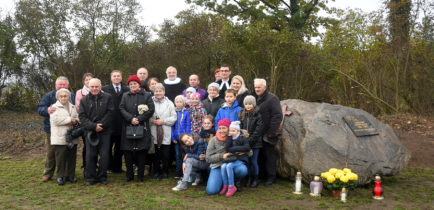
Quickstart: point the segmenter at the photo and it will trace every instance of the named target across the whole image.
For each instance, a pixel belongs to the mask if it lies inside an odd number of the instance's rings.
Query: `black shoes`
[[[249,186],[249,187],[254,188],[258,187],[259,183],[259,181],[258,176],[254,176],[250,185]]]
[[[130,178],[125,178],[124,181],[125,183],[128,182],[132,181],[134,179]]]
[[[77,179],[75,178],[71,178],[67,177],[66,180],[68,182],[72,183],[76,183],[77,181]]]
[[[107,180],[101,180],[101,182],[100,180],[101,184],[106,185],[108,184]]]
[[[241,181],[236,181],[238,182],[235,182],[236,191],[241,192],[242,191],[241,186]]]
[[[159,180],[159,178],[160,174],[158,173],[154,173],[153,178],[155,180]]]
[[[87,181],[85,185],[88,186],[94,185],[95,183],[91,181]]]
[[[58,185],[61,186],[65,184],[63,178],[59,177],[58,176],[57,180],[56,180]]]
[[[269,186],[275,183],[275,179],[273,178],[268,178],[265,182],[264,184],[265,186]]]

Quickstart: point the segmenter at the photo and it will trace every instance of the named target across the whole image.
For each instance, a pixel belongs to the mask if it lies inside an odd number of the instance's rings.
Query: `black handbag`
[[[135,139],[135,140],[139,139],[143,139],[144,135],[144,126],[142,125],[127,125],[126,128],[126,138],[129,139]]]
[[[75,139],[83,135],[84,134],[84,130],[83,129],[79,123],[77,123],[67,130],[66,137],[67,146],[70,150],[71,149],[74,147],[73,139]]]

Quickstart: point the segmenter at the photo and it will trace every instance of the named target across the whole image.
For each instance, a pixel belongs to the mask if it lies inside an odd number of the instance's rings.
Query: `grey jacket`
[[[225,145],[226,143],[227,142],[218,140],[216,136],[214,136],[209,142],[207,147],[206,154],[206,162],[210,164],[210,168],[212,169],[220,167],[223,163],[223,157],[222,157],[226,152]]]

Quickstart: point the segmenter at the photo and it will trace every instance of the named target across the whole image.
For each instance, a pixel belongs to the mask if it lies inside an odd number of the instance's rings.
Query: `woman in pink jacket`
[[[82,89],[77,90],[75,100],[75,105],[77,113],[79,112],[80,102],[82,98],[88,94],[90,90],[88,84],[89,86],[89,80],[93,78],[93,74],[91,73],[85,73],[82,80],[84,85]],[[82,138],[83,142],[82,161],[82,168],[85,168],[85,161],[86,153],[85,140],[83,135]]]

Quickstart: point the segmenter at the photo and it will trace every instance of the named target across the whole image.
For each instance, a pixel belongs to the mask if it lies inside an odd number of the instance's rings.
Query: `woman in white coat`
[[[155,111],[151,120],[151,133],[153,137],[154,141],[155,148],[154,167],[154,174],[153,179],[159,179],[160,177],[164,180],[168,179],[168,168],[170,155],[171,133],[171,126],[177,121],[177,117],[174,105],[165,95],[165,89],[162,83],[157,83],[154,88],[154,94],[153,99],[155,106]],[[159,167],[162,162],[163,168]]]
[[[71,94],[69,90],[62,88],[56,92],[56,103],[52,105],[56,110],[54,113],[50,115],[51,135],[51,143],[54,147],[55,158],[57,166],[57,181],[56,179],[58,185],[64,185],[65,181],[68,181],[72,183],[76,183],[75,175],[76,155],[77,149],[78,139],[73,140],[74,145],[72,149],[69,149],[67,146],[66,136],[67,132],[72,126],[78,122],[78,114],[74,105],[70,102],[70,98]]]

